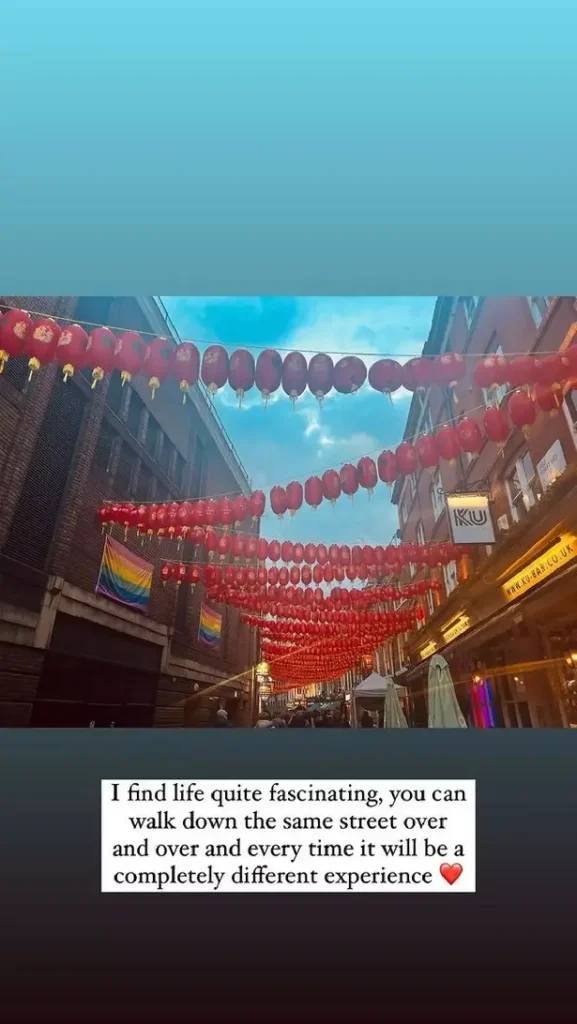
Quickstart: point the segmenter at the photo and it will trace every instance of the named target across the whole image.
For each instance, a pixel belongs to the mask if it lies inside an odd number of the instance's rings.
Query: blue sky
[[[257,356],[261,348],[273,347],[311,352],[327,352],[337,359],[341,353],[365,354],[367,365],[378,353],[400,357],[419,353],[427,337],[435,302],[435,297],[305,297],[173,297],[163,299],[183,340],[193,340],[200,345],[220,342],[228,348],[247,347]],[[293,478],[303,483],[307,477],[350,461],[356,463],[362,455],[376,456],[385,448],[399,444],[412,396],[400,388],[393,402],[366,386],[354,396],[329,395],[321,408],[308,389],[294,408],[281,388],[265,411],[257,388],[247,395],[240,410],[233,392],[226,386],[215,398],[217,409],[250,476],[253,487],[269,491],[274,484],[287,485]],[[388,543],[398,525],[396,510],[391,504],[387,488],[380,483],[369,499],[363,490],[351,501],[343,495],[333,508],[326,501],[316,512],[306,506],[293,518],[286,515],[282,523],[270,514],[262,522],[262,535],[270,538],[333,543]]]

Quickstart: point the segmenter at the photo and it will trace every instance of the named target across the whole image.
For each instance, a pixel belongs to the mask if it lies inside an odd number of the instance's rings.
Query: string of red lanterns
[[[106,326],[98,326],[89,333],[78,323],[59,324],[51,317],[34,318],[25,310],[9,309],[0,319],[0,373],[8,359],[25,354],[29,356],[30,376],[53,360],[61,366],[66,380],[79,370],[92,369],[93,387],[115,369],[120,371],[123,383],[138,375],[146,377],[153,394],[169,378],[178,382],[183,393],[201,379],[212,396],[228,383],[241,403],[245,394],[256,386],[266,403],[280,388],[294,403],[307,389],[321,402],[333,389],[340,394],[354,394],[367,382],[372,389],[390,396],[402,387],[411,392],[422,391],[434,385],[453,389],[468,376],[466,356],[456,353],[411,358],[402,365],[391,358],[378,359],[368,369],[363,360],[355,355],[344,356],[335,363],[329,355],[319,352],[308,361],[302,353],[294,351],[283,357],[275,349],[265,349],[255,358],[248,349],[240,348],[229,354],[225,347],[217,344],[209,345],[202,354],[192,341],[177,344],[160,336],[148,342],[136,331],[114,332]],[[511,387],[535,386],[544,395],[577,375],[577,345],[564,352],[537,357],[522,354],[511,358],[495,355],[486,356],[475,365],[471,376],[475,384],[486,389],[507,384]]]

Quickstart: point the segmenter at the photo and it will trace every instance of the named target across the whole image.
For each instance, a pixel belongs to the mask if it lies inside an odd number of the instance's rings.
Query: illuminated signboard
[[[567,533],[561,536],[558,542],[505,583],[502,588],[502,592],[507,600],[513,600],[524,593],[568,564],[577,556],[577,536]]]
[[[437,646],[435,642],[431,641],[431,642],[421,649],[419,653],[422,660],[424,660],[436,652]]]
[[[455,544],[491,544],[495,543],[495,537],[488,496],[479,494],[448,494],[446,498],[452,537]]]
[[[450,642],[465,632],[470,627],[470,621],[469,617],[462,615],[458,619],[452,626],[443,632],[443,638],[446,643]]]

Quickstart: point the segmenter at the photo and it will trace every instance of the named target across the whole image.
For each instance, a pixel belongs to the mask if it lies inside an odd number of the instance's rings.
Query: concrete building
[[[424,543],[451,540],[445,496],[457,492],[479,492],[488,496],[496,543],[475,548],[472,557],[433,572],[443,583],[440,595],[429,594],[424,603],[426,618],[416,635],[403,637],[389,647],[388,660],[396,672],[405,669],[403,681],[409,685],[418,722],[426,724],[426,685],[428,657],[441,652],[450,662],[463,710],[467,710],[472,685],[488,678],[493,690],[498,723],[506,728],[577,725],[575,698],[577,650],[577,562],[571,544],[564,553],[560,542],[577,534],[577,393],[568,389],[558,415],[539,413],[527,436],[514,429],[502,450],[487,440],[478,456],[461,455],[453,465],[442,461],[437,471],[424,470],[394,486],[393,501],[398,505],[401,542]],[[443,297],[438,299],[424,355],[433,355],[448,351],[478,355],[556,352],[573,343],[577,316],[574,297]],[[434,387],[412,398],[404,438],[409,440],[469,413],[479,419],[492,396],[472,384],[470,376],[457,390],[457,403],[447,390]],[[506,587],[517,577],[524,580],[514,592]],[[506,385],[495,396],[506,407]],[[416,581],[420,574],[407,569],[406,580]],[[538,568],[543,559],[552,569]]]
[[[184,406],[176,381],[163,384],[153,401],[142,377],[122,388],[118,371],[92,391],[89,374],[76,373],[67,384],[55,364],[44,369],[28,384],[27,358],[10,359],[0,379],[0,726],[179,726],[186,711],[187,724],[203,724],[221,703],[238,723],[250,716],[250,678],[245,675],[202,699],[202,692],[215,683],[241,674],[254,663],[254,639],[233,608],[223,609],[223,635],[220,655],[204,650],[197,636],[202,587],[162,587],[155,571],[148,615],[140,614],[95,594],[104,541],[94,515],[104,499],[158,501],[230,493],[251,493],[247,475],[219,419],[199,386],[192,389]],[[37,313],[179,339],[161,303],[153,298],[1,297],[0,308],[18,306]],[[176,557],[173,542],[117,537],[157,568],[164,558]],[[193,560],[190,545],[182,560]]]

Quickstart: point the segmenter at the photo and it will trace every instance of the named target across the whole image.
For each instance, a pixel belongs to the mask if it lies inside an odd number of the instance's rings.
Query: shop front
[[[450,665],[458,700],[470,727],[541,728],[577,726],[577,491],[573,488],[543,509],[512,536],[504,538],[482,565],[480,572],[459,586],[416,637],[410,650],[411,668],[406,677],[416,708],[426,701],[428,661],[433,654],[440,652]]]

